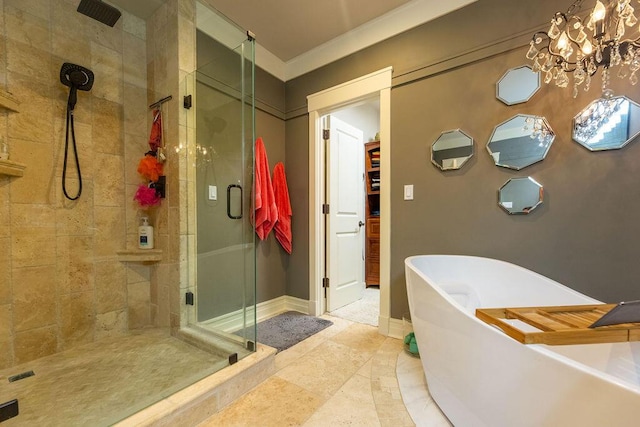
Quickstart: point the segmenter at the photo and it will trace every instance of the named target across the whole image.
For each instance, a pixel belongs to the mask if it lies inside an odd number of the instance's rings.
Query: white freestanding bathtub
[[[510,263],[479,257],[445,255],[412,256],[405,260],[406,280],[412,322],[430,393],[441,409],[456,427],[477,426],[499,427],[530,426],[640,426],[640,342],[627,343],[549,346],[540,344],[522,344],[475,317],[475,308],[591,304],[599,302],[536,273]]]

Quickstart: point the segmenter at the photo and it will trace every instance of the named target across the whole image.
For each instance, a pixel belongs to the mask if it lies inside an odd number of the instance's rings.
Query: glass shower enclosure
[[[199,23],[205,22],[204,28],[198,25],[196,44],[197,48],[197,70],[186,77],[184,87],[185,113],[187,117],[187,180],[190,211],[188,217],[189,237],[195,241],[195,250],[190,250],[189,271],[191,298],[187,293],[187,304],[192,304],[181,323],[215,337],[215,346],[228,352],[230,364],[255,350],[256,336],[255,235],[251,222],[252,200],[254,129],[254,38],[223,17],[198,4]]]

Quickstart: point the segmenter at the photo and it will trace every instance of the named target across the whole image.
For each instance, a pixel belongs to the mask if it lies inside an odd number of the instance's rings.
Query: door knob
[[[365,225],[365,223],[361,221],[360,220],[358,224],[359,226],[360,227],[361,227]]]

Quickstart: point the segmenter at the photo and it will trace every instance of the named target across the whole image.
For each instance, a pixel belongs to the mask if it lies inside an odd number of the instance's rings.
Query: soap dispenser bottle
[[[153,226],[149,225],[149,221],[148,217],[141,217],[141,224],[138,229],[138,240],[140,249],[153,249],[154,243]]]

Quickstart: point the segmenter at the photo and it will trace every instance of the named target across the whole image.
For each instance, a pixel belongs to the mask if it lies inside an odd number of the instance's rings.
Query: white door
[[[365,286],[364,279],[364,226],[363,141],[363,132],[334,117],[327,117],[330,134],[327,158],[327,198],[329,205],[327,228],[328,243],[326,260],[328,267],[329,288],[327,294],[327,310],[332,311],[362,298]]]

